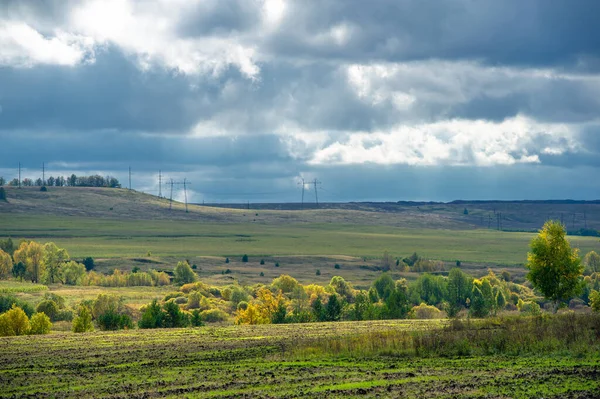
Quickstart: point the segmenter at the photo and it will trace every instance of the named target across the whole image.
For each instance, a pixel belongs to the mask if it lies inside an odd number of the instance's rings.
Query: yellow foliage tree
[[[0,249],[0,279],[5,279],[9,277],[12,269],[12,260],[11,256],[7,253]]]
[[[250,324],[252,325],[257,324],[266,324],[270,323],[270,319],[264,317],[264,316],[259,310],[258,306],[249,303],[246,309],[239,309],[237,312],[236,324]]]
[[[270,321],[278,309],[280,304],[285,304],[285,299],[280,290],[276,296],[267,288],[262,288],[258,290],[256,298],[256,303],[259,311],[262,317]]]
[[[24,335],[29,333],[30,329],[30,323],[29,319],[23,310],[19,307],[13,304],[13,306],[11,309],[0,316],[0,336],[7,336]]]
[[[26,276],[33,282],[38,283],[45,271],[45,266],[43,261],[45,252],[44,246],[36,242],[32,241],[30,242],[22,242],[18,249],[14,252],[13,257],[15,263],[22,262],[26,267]]]
[[[30,322],[30,329],[29,334],[35,335],[48,334],[52,326],[50,319],[45,313],[36,313],[31,317]]]

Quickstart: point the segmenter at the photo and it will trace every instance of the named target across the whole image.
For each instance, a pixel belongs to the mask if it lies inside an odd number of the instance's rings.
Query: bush
[[[418,319],[435,319],[442,318],[442,312],[434,306],[431,306],[424,303],[419,304],[421,305],[415,306],[411,309],[411,317]]]
[[[163,327],[168,328],[172,328],[185,327],[189,325],[189,320],[187,314],[181,311],[180,307],[175,303],[170,301],[163,304],[164,316]]]
[[[265,263],[264,259],[261,259],[260,264],[261,265],[265,265]]]
[[[73,319],[73,311],[71,310],[60,310],[56,316],[56,321],[66,321],[71,322]]]
[[[52,300],[43,300],[43,301],[39,303],[36,309],[37,313],[43,313],[48,316],[51,321],[55,321],[57,320],[57,316],[60,310],[59,309],[58,305]]]
[[[14,305],[13,305],[11,309],[5,313],[0,316],[0,336],[7,336],[24,335],[29,333],[30,329],[30,322],[28,317],[24,311],[20,308]]]
[[[342,267],[338,264],[335,264],[334,267],[335,269],[339,269]]]
[[[0,295],[0,314],[9,311],[14,305],[22,309],[28,317],[31,317],[35,312],[34,308],[28,303],[22,300],[11,295]]]
[[[242,260],[242,262],[247,263],[249,260],[248,255],[244,254],[246,255],[243,255]]]
[[[208,322],[220,322],[225,321],[228,319],[228,315],[224,311],[217,309],[210,309],[201,312],[201,317],[203,321]]]
[[[73,320],[72,327],[72,331],[76,333],[81,333],[93,331],[94,327],[92,323],[92,315],[90,311],[87,306],[79,306],[78,316]]]
[[[230,263],[230,261],[228,257],[227,257],[225,261],[226,264]]]
[[[97,321],[98,325],[101,330],[109,330],[132,329],[133,327],[133,323],[131,317],[128,315],[119,313],[112,309],[109,309],[97,317]]]
[[[145,307],[142,312],[142,316],[138,324],[139,328],[146,329],[159,328],[163,327],[164,314],[156,298],[153,302]]]
[[[38,335],[47,334],[51,331],[52,324],[49,317],[44,313],[36,313],[31,317],[30,322],[30,329],[29,333],[33,335]]]
[[[2,187],[0,187],[0,201],[7,201],[7,198],[5,189]]]
[[[204,322],[202,320],[201,314],[200,310],[196,309],[191,312],[191,314],[190,321],[192,326],[195,327],[204,326]]]
[[[244,301],[242,301],[238,303],[237,308],[238,311],[243,310],[247,310],[248,306],[248,302]]]
[[[184,261],[183,262],[179,262],[175,268],[174,273],[174,280],[175,284],[181,285],[189,283],[196,281],[196,276],[195,272],[191,268],[188,262]]]
[[[279,262],[276,262],[275,265],[275,267],[280,267],[280,266]]]
[[[262,277],[264,277],[264,272],[260,272],[259,276]]]

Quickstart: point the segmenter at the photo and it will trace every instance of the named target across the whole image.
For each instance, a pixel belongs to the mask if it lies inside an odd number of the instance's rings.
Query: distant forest
[[[77,187],[101,187],[120,188],[121,186],[120,182],[115,177],[109,176],[104,177],[99,175],[83,176],[77,176],[74,174],[68,177],[60,176],[56,177],[50,176],[45,181],[40,178],[34,180],[27,178],[23,179],[21,182],[16,178],[8,182],[2,177],[0,177],[0,186],[7,184],[11,186],[23,186],[27,187],[32,186],[55,186],[60,187],[64,186]]]

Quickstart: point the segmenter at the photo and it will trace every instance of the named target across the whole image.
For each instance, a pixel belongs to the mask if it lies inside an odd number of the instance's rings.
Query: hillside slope
[[[333,223],[424,228],[461,229],[473,229],[474,225],[462,220],[459,215],[423,212],[417,209],[408,207],[394,212],[381,211],[374,209],[363,210],[345,209],[270,210],[260,209],[235,209],[195,205],[189,205],[186,213],[184,204],[173,201],[171,210],[169,200],[140,192],[123,189],[67,187],[52,187],[46,192],[41,192],[38,187],[26,187],[20,188],[6,187],[8,202],[0,202],[0,217],[23,215],[29,216],[42,215],[112,219],[147,220],[189,220],[210,223],[246,223],[279,224],[302,223]]]
[[[140,192],[122,189],[66,187],[51,187],[48,192],[41,192],[37,186],[20,188],[6,187],[8,202],[0,201],[0,215],[45,215],[138,220],[189,220],[210,223],[257,223],[262,224],[331,223],[462,230],[477,229],[495,229],[523,231],[536,231],[549,219],[562,220],[570,231],[576,231],[584,228],[600,230],[600,203],[578,201],[513,201],[459,201],[451,203],[412,203],[408,202],[392,203],[333,203],[321,204],[319,209],[300,209],[299,204],[250,204],[251,209],[243,209],[240,204],[206,206],[189,204],[187,214],[183,203],[173,202],[171,210],[169,200]]]

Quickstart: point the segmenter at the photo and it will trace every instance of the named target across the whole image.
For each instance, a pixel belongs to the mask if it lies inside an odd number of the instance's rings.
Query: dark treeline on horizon
[[[10,186],[22,186],[26,187],[37,186],[52,186],[61,187],[65,186],[74,187],[101,187],[120,188],[121,186],[120,182],[115,177],[109,176],[104,177],[99,175],[83,176],[77,176],[74,174],[68,177],[61,176],[55,177],[51,176],[44,180],[40,178],[35,180],[26,178],[19,182],[19,179],[15,178],[11,181],[7,181],[2,177],[0,177],[0,187],[7,184]]]

